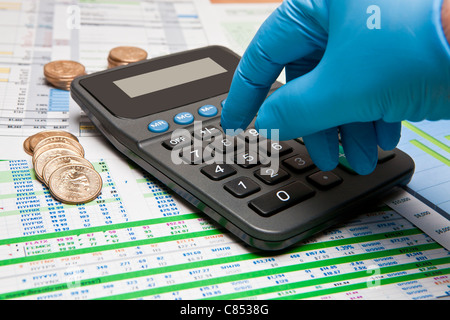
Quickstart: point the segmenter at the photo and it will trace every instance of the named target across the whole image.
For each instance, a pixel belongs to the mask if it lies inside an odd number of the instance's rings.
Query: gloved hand
[[[286,0],[262,25],[243,56],[235,74],[222,114],[221,124],[224,129],[245,129],[258,111],[255,125],[257,129],[279,129],[280,140],[302,137],[313,160],[320,169],[325,171],[332,170],[338,163],[338,131],[348,161],[354,170],[363,175],[373,171],[377,162],[377,145],[386,150],[395,148],[399,140],[402,120],[412,121],[450,119],[450,47],[445,38],[441,23],[441,0]],[[279,75],[285,66],[287,84],[281,87],[264,101],[270,87]]]

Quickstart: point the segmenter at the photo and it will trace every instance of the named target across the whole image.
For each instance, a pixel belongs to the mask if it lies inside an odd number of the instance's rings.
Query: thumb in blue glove
[[[338,163],[339,133],[347,159],[354,170],[363,175],[373,171],[377,162],[378,145],[385,150],[395,148],[400,137],[401,121],[406,119],[412,121],[450,119],[450,48],[444,34],[441,22],[441,13],[442,0],[350,0],[346,1],[320,0],[287,0],[266,20],[245,52],[237,69],[222,114],[221,124],[224,129],[246,128],[258,112],[255,124],[257,129],[279,129],[280,140],[302,137],[313,160],[320,169],[325,171],[333,169]],[[269,89],[285,66],[287,83],[265,100]]]

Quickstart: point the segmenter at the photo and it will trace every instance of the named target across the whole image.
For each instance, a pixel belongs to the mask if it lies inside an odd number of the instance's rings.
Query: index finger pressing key
[[[320,12],[319,8],[308,6],[306,1],[285,1],[263,24],[248,47],[241,60],[234,75],[230,90],[222,111],[221,124],[224,130],[230,129],[234,130],[245,129],[255,116],[273,84],[286,64],[291,62],[298,61],[316,51],[320,48],[324,50],[326,45],[327,37],[325,30],[318,21],[326,21],[323,17],[326,13]],[[317,21],[304,17],[313,17],[318,16]]]

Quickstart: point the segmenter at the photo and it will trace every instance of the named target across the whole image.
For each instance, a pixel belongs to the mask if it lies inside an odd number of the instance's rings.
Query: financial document
[[[140,47],[148,52],[149,58],[180,51],[208,45],[207,34],[199,17],[196,2],[188,0],[170,1],[110,1],[82,0],[78,1],[30,0],[13,0],[6,2],[0,1],[0,26],[1,30],[0,45],[0,134],[10,136],[29,136],[44,129],[65,129],[82,136],[88,136],[95,133],[94,128],[70,97],[69,92],[48,87],[42,71],[45,64],[53,60],[74,60],[82,63],[86,68],[87,73],[103,70],[107,68],[108,51],[117,46],[130,45]]]
[[[266,253],[247,246],[133,164],[121,157],[95,129],[71,98],[68,92],[52,88],[43,80],[43,64],[56,59],[72,59],[83,63],[89,73],[106,68],[108,51],[117,45],[135,45],[147,50],[150,57],[206,45],[223,38],[211,39],[211,30],[220,30],[208,13],[218,9],[205,1],[44,1],[0,1],[0,31],[7,36],[0,38],[0,145],[0,228],[0,299],[264,299],[432,299],[450,295],[450,252],[385,204],[371,208],[362,208],[359,215],[282,252]],[[31,159],[22,149],[22,142],[28,136],[44,129],[65,129],[77,135],[85,149],[86,156],[104,180],[101,194],[95,201],[78,205],[62,204],[52,198],[46,186],[36,179]],[[416,173],[407,190],[444,214],[450,212],[449,122],[405,123],[400,147],[416,160]]]
[[[0,277],[0,299],[98,299],[126,299],[130,298],[149,299],[293,299],[308,298],[331,299],[409,299],[432,298],[446,295],[449,289],[450,256],[449,252],[393,211],[385,207],[370,210],[343,225],[331,229],[283,253],[271,254],[260,252],[246,246],[189,205],[179,199],[153,179],[122,159],[99,159],[92,162],[104,181],[102,193],[98,199],[84,205],[66,205],[53,200],[45,186],[35,179],[31,165],[27,160],[4,161],[0,163]]]
[[[450,120],[443,120],[438,122],[426,121],[416,123],[404,121],[402,131],[402,137],[398,147],[409,154],[415,161],[416,168],[415,173],[411,182],[408,187],[413,193],[426,199],[434,207],[450,216]]]

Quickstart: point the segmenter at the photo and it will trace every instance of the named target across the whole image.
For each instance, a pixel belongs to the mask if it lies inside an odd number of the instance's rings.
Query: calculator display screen
[[[131,98],[136,97],[165,89],[179,85],[213,76],[228,71],[208,57],[202,59],[193,61],[170,67],[142,74],[115,81],[113,82]]]
[[[187,105],[205,100],[228,92],[234,72],[239,62],[239,57],[220,47],[211,46],[205,49],[192,50],[140,62],[123,67],[115,68],[98,73],[80,80],[80,84],[99,102],[110,112],[117,117],[135,119],[164,112]]]

